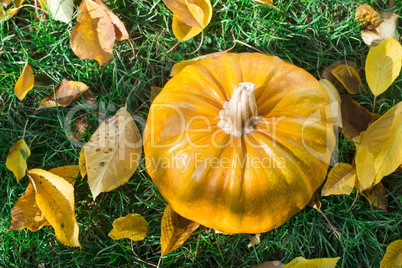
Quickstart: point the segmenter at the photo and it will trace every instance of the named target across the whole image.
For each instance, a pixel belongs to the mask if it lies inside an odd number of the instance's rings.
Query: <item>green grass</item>
[[[71,144],[65,130],[66,117],[73,107],[83,107],[78,115],[87,114],[90,120],[89,128],[82,141],[87,141],[105,117],[111,115],[127,101],[129,111],[136,116],[138,126],[142,131],[150,104],[149,95],[151,86],[163,86],[169,79],[169,72],[175,62],[194,57],[186,55],[196,49],[200,41],[200,35],[180,45],[170,53],[164,53],[177,42],[171,31],[172,14],[160,0],[118,0],[107,2],[114,12],[121,17],[130,35],[132,46],[128,41],[116,42],[113,62],[100,68],[95,60],[81,60],[75,56],[69,45],[69,36],[75,21],[70,25],[56,22],[51,18],[35,20],[38,14],[33,7],[24,7],[14,18],[0,24],[0,194],[0,254],[0,267],[32,267],[44,264],[48,267],[90,267],[94,266],[117,267],[129,266],[148,267],[157,265],[160,257],[160,222],[166,203],[146,172],[143,163],[128,183],[111,192],[101,194],[94,204],[86,181],[78,178],[75,189],[76,215],[80,230],[81,250],[64,246],[57,241],[52,228],[46,227],[36,233],[25,230],[7,232],[11,219],[11,207],[24,192],[28,184],[27,177],[17,184],[13,174],[4,167],[9,148],[23,136],[32,151],[27,167],[48,169],[64,165],[77,164],[80,148]],[[200,227],[183,246],[161,259],[161,267],[248,267],[266,261],[279,260],[286,263],[299,256],[310,258],[341,257],[337,267],[378,267],[388,245],[393,241],[402,238],[402,217],[401,212],[402,174],[394,173],[384,179],[389,205],[388,212],[370,210],[366,200],[360,196],[352,209],[348,210],[354,200],[355,192],[348,196],[333,196],[322,198],[324,212],[343,237],[340,242],[322,216],[311,207],[307,207],[282,226],[261,236],[261,244],[247,248],[251,235],[241,234],[230,236],[215,233],[211,229]],[[211,23],[205,30],[205,39],[197,56],[223,50],[233,46],[232,36],[260,50],[277,56],[305,69],[316,77],[330,64],[341,59],[353,60],[363,67],[368,51],[360,37],[360,31],[353,19],[355,8],[361,3],[367,3],[380,10],[386,10],[386,1],[310,0],[276,0],[275,4],[286,16],[270,7],[256,4],[250,0],[213,1],[214,11]],[[86,108],[81,98],[71,107],[36,110],[42,98],[48,95],[62,79],[81,81],[87,84],[98,98],[98,107]],[[127,240],[114,241],[107,236],[112,227],[113,220],[129,213],[140,213],[148,222],[148,233],[144,241],[134,242]],[[35,72],[45,74],[54,82],[49,86],[36,86],[23,101],[19,101],[12,90],[27,59]],[[402,77],[400,76],[387,92],[379,96],[375,109],[376,113],[383,114],[402,99]],[[354,145],[340,134],[338,146],[338,161],[351,163],[354,153]],[[372,110],[373,94],[368,92],[352,97],[367,109]],[[232,51],[237,52],[253,51],[238,43]],[[402,15],[402,4],[396,2],[396,6],[391,10]],[[366,84],[363,70],[362,79]]]

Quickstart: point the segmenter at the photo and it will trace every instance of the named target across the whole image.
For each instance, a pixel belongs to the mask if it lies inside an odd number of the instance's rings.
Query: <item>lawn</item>
[[[23,137],[31,150],[27,169],[37,168],[48,169],[66,165],[78,164],[80,144],[69,142],[70,114],[74,112],[75,119],[88,115],[89,126],[80,142],[86,143],[103,120],[112,115],[127,102],[127,110],[133,114],[140,132],[143,132],[151,101],[149,97],[152,86],[163,87],[169,79],[170,70],[175,63],[198,56],[227,49],[233,46],[233,37],[249,45],[237,43],[232,52],[254,52],[251,47],[286,60],[306,70],[318,79],[327,66],[339,60],[351,60],[363,68],[369,49],[362,41],[359,27],[354,19],[354,11],[362,3],[370,4],[376,9],[402,14],[402,3],[398,0],[390,10],[386,1],[316,0],[274,0],[277,9],[248,0],[212,0],[213,14],[211,22],[205,30],[205,36],[201,47],[195,55],[186,55],[197,49],[202,35],[180,44],[170,52],[165,53],[177,43],[172,31],[172,13],[161,0],[118,0],[105,2],[124,23],[129,33],[130,41],[115,42],[113,61],[101,67],[95,60],[81,60],[73,52],[69,44],[70,33],[77,20],[67,24],[55,20],[32,6],[36,2],[27,0],[29,6],[23,7],[15,17],[0,23],[0,205],[0,267],[155,267],[160,260],[160,267],[249,267],[263,262],[278,260],[286,264],[299,255],[309,259],[341,257],[337,267],[378,267],[388,245],[395,240],[402,239],[402,173],[393,173],[383,179],[388,199],[388,211],[372,210],[366,199],[360,195],[352,208],[356,194],[325,197],[321,198],[323,212],[343,237],[339,240],[322,215],[313,208],[308,206],[282,226],[261,235],[261,243],[248,248],[252,234],[223,235],[201,225],[180,248],[161,258],[161,218],[167,204],[147,173],[143,161],[128,183],[110,192],[100,194],[94,203],[86,179],[77,178],[75,186],[76,216],[80,231],[79,239],[83,249],[67,247],[57,241],[53,229],[47,226],[36,232],[25,230],[8,232],[13,205],[25,191],[29,181],[25,176],[18,185],[13,174],[6,167],[5,163],[10,147]],[[41,100],[49,94],[62,79],[79,81],[87,84],[97,98],[97,104],[88,107],[81,97],[71,106],[46,109],[37,109]],[[115,241],[108,236],[114,220],[129,213],[139,213],[148,221],[148,232],[145,240],[136,242],[126,239]],[[27,60],[36,74],[41,74],[41,80],[22,102],[14,95],[14,87]],[[377,98],[374,112],[381,115],[402,100],[402,78],[400,75],[390,88]],[[355,152],[355,145],[339,132],[334,162],[351,163]],[[353,95],[353,99],[371,111],[374,97],[369,91]],[[367,84],[362,68],[362,83]]]

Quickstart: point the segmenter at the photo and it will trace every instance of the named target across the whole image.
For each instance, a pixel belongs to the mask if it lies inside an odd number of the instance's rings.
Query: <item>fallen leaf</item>
[[[356,162],[357,178],[360,184],[360,192],[361,192],[379,183],[383,177],[388,175],[397,169],[402,163],[402,102],[400,102],[368,127],[363,137],[361,144],[356,152]],[[370,159],[372,155],[373,159],[373,163]],[[365,173],[365,177],[361,175]]]
[[[248,245],[246,246],[249,248],[256,245],[260,244],[261,240],[260,242],[260,238],[261,234],[259,233],[256,234],[250,238],[250,241]]]
[[[26,228],[32,231],[36,231],[40,230],[43,226],[50,225],[46,218],[38,206],[35,199],[35,190],[32,182],[30,182],[24,195],[19,198],[15,204],[12,209],[12,217],[11,224],[8,231],[15,230],[23,230],[21,229]]]
[[[24,139],[21,139],[10,148],[9,153],[6,160],[6,166],[9,170],[13,172],[16,177],[17,182],[19,183],[20,179],[25,176],[27,168],[27,162],[26,164],[27,159],[31,154],[31,152],[29,148],[25,142]]]
[[[380,268],[400,268],[402,265],[402,240],[397,240],[393,242],[387,247],[386,252],[383,259],[380,264]]]
[[[89,186],[94,199],[102,192],[108,192],[127,182],[133,174],[137,168],[141,157],[142,143],[141,136],[135,123],[131,115],[124,106],[117,111],[115,116],[107,119],[102,123],[82,149],[83,157],[80,154],[80,166],[82,177],[87,172]],[[82,170],[85,165],[87,171],[83,172]],[[85,164],[81,163],[83,160]]]
[[[87,115],[85,114],[82,118],[77,120],[75,126],[73,137],[77,140],[81,139],[85,134],[88,128],[89,122]]]
[[[79,22],[73,29],[70,36],[70,44],[75,54],[82,59],[95,59],[102,65],[109,63],[113,57],[113,47],[115,40],[121,40],[128,39],[128,34],[122,22],[110,10],[101,0],[83,0],[79,6],[77,20]]]
[[[160,92],[162,89],[161,87],[151,86],[150,100],[153,102],[156,97]]]
[[[0,21],[5,21],[13,17],[19,10],[19,8],[11,8],[5,11],[6,12],[0,14]]]
[[[269,5],[273,5],[273,0],[253,0],[256,2],[262,4]]]
[[[55,20],[61,21],[65,23],[69,23],[72,19],[73,14],[74,4],[73,0],[47,0],[48,7],[50,12]]]
[[[361,82],[360,76],[357,72],[353,67],[342,64],[341,64],[332,69],[331,72],[342,84],[350,94],[358,94],[360,89],[361,89],[362,92],[366,92]]]
[[[253,268],[280,268],[284,267],[284,264],[279,261],[269,261],[271,262],[266,262],[250,267]]]
[[[294,259],[289,263],[282,267],[285,268],[308,268],[312,267],[319,268],[335,268],[338,261],[339,261],[340,257],[332,258],[309,259],[306,259],[302,257],[298,257]]]
[[[377,27],[373,29],[362,29],[361,32],[362,38],[364,42],[367,46],[372,47],[377,45],[381,43],[388,38],[392,37],[398,41],[397,24],[398,15],[394,13],[390,12],[379,12],[381,19]]]
[[[338,90],[341,93],[345,91],[347,91],[346,90],[342,83],[333,75],[331,71],[335,68],[340,65],[346,65],[352,67],[358,74],[360,77],[360,70],[355,62],[351,61],[340,60],[338,61],[333,63],[327,66],[321,74],[320,77],[321,79],[325,79],[332,83]]]
[[[385,211],[386,213],[388,205],[388,201],[386,196],[387,194],[385,189],[382,183],[380,181],[380,183],[374,186],[373,187],[362,192],[362,194],[368,201],[370,205],[373,209],[380,209]]]
[[[370,112],[359,104],[353,100],[351,96],[347,94],[341,96],[341,112],[342,120],[343,132],[348,139],[352,140],[359,135],[368,128],[370,124],[379,118],[379,115]]]
[[[399,75],[401,70],[402,54],[402,47],[400,43],[390,36],[389,38],[379,45],[375,47],[370,48],[366,61],[366,67],[365,69],[367,82],[373,94],[377,96],[386,91],[389,87]]]
[[[356,179],[356,170],[352,165],[344,163],[337,163],[330,171],[326,182],[321,192],[321,196],[337,195],[344,194],[349,195],[352,191],[354,187]]]
[[[147,221],[139,214],[132,214],[128,214],[127,216],[116,219],[113,223],[113,229],[109,232],[108,236],[115,240],[119,240],[124,238],[128,238],[134,241],[139,241],[144,239],[148,231],[147,226]]]
[[[86,104],[90,104],[88,105],[95,104],[97,101],[97,97],[93,94],[91,90],[89,90],[85,91],[82,95],[82,96]]]
[[[325,79],[321,79],[319,82],[325,89],[329,97],[330,101],[330,105],[334,128],[338,127],[343,128],[341,110],[341,98],[337,89],[336,88],[329,80]]]
[[[13,17],[19,10],[24,1],[25,0],[18,0],[14,1],[14,8],[7,8],[10,4],[13,1],[11,0],[1,0],[0,3],[3,5],[0,5],[0,21],[5,20],[7,20]]]
[[[65,166],[54,168],[48,171],[50,172],[65,179],[68,182],[74,186],[75,182],[75,179],[78,175],[80,171],[79,166],[77,165],[67,165],[69,166]]]
[[[74,189],[71,184],[61,177],[50,172],[39,169],[28,170],[28,175],[36,191],[36,201],[40,210],[41,210],[48,221],[54,227],[56,236],[60,242],[68,246],[81,247],[78,239],[79,231],[75,216]]]
[[[45,86],[49,86],[53,84],[53,80],[52,79],[49,75],[44,72],[40,73],[35,74],[34,79],[34,85]]]
[[[375,28],[379,25],[380,21],[380,14],[375,11],[370,5],[364,4],[366,5],[361,5],[356,9],[355,16],[355,20],[358,21],[360,26],[363,27],[368,27],[366,28],[371,29]]]
[[[164,256],[174,250],[181,246],[199,226],[199,224],[183,217],[178,214],[168,205],[167,206],[162,217],[161,230],[162,231],[161,240],[162,248],[161,255]]]
[[[316,190],[313,195],[309,203],[310,206],[318,210],[322,209],[321,208],[321,204],[322,205],[320,200],[318,192]]]
[[[79,167],[82,179],[83,178],[88,174],[87,173],[86,160],[85,162],[84,150],[82,150],[80,151],[79,160]]]
[[[0,0],[1,5],[2,3],[3,8],[7,8],[7,6],[11,4],[13,0]]]
[[[33,71],[31,67],[28,63],[28,61],[27,61],[17,82],[15,86],[14,91],[19,100],[23,100],[28,92],[33,88],[34,84],[34,78]]]
[[[51,94],[42,100],[38,108],[38,109],[47,108],[52,108],[58,106],[64,107],[69,105],[75,100],[82,94],[90,88],[84,83],[73,81],[68,81],[64,78],[57,86],[55,90],[55,94]],[[57,100],[57,105],[55,104]]]
[[[190,26],[195,27],[199,27],[201,26],[198,19],[191,12],[189,5],[190,4],[188,0],[163,0],[163,1],[168,8],[184,23]]]

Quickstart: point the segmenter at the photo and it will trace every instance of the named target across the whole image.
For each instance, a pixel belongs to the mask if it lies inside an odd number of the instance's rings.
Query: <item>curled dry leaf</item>
[[[162,249],[161,254],[163,256],[180,247],[199,226],[199,224],[183,217],[178,214],[168,205],[165,210],[162,218],[161,229],[162,233],[161,238]]]
[[[256,234],[250,238],[250,241],[247,246],[249,248],[256,245],[260,244],[261,240],[260,242],[260,238],[261,234],[259,233]]]
[[[74,3],[73,0],[46,0],[48,5],[49,10],[55,20],[61,21],[65,23],[69,23],[72,19],[74,7]]]
[[[318,192],[316,190],[313,195],[309,203],[310,206],[318,210],[322,209],[321,208],[321,204],[322,205],[320,200]]]
[[[21,139],[10,148],[9,153],[6,160],[6,166],[9,170],[13,172],[16,177],[17,181],[18,182],[19,182],[21,178],[25,176],[27,168],[27,162],[26,164],[27,159],[31,154],[31,152],[29,148],[25,142],[24,139]]]
[[[14,91],[19,100],[23,100],[28,92],[33,88],[34,84],[34,78],[33,71],[31,67],[28,63],[28,61],[27,61],[17,82],[15,86]]]
[[[128,39],[128,33],[119,18],[100,0],[83,0],[79,6],[77,20],[79,22],[73,29],[70,36],[70,44],[75,54],[82,59],[94,59],[98,61],[100,65],[108,64],[113,57],[112,53],[115,40],[123,40]]]
[[[373,94],[377,96],[386,91],[389,87],[399,75],[401,70],[402,56],[402,45],[392,37],[390,37],[379,45],[375,47],[370,48],[366,61],[366,67],[365,69],[367,82]]]
[[[384,176],[388,175],[397,169],[402,164],[402,101],[393,107],[376,121],[370,125],[363,136],[361,143],[356,152],[356,165],[357,177],[361,192],[379,183]]]
[[[337,163],[330,171],[326,182],[322,190],[321,195],[322,196],[336,195],[345,194],[349,195],[352,191],[354,187],[356,180],[356,170],[352,165],[344,163]]]
[[[385,189],[382,183],[380,181],[380,183],[374,186],[373,187],[362,192],[362,194],[368,201],[372,209],[380,209],[385,211],[386,213],[388,205],[388,201],[386,196],[387,194]]]
[[[360,70],[355,62],[351,61],[340,60],[338,61],[333,63],[327,66],[324,70],[320,75],[321,79],[325,79],[332,83],[338,90],[341,93],[345,91],[346,90],[342,83],[333,75],[331,71],[335,68],[340,65],[346,65],[354,69],[357,73],[360,78]]]
[[[64,107],[69,105],[82,94],[90,88],[85,84],[80,82],[72,81],[68,81],[64,78],[57,86],[55,90],[55,94],[51,94],[47,97],[42,100],[38,108],[38,109],[47,108],[51,108],[56,107],[56,100],[58,106]]]
[[[88,183],[94,199],[102,192],[108,192],[127,182],[133,174],[137,168],[141,157],[142,143],[141,136],[135,123],[131,115],[124,106],[117,111],[115,116],[107,119],[102,123],[82,149],[80,155],[80,168],[82,177],[88,174]]]
[[[127,216],[116,219],[113,223],[113,229],[109,232],[108,236],[115,240],[123,239],[124,238],[128,238],[134,241],[139,241],[144,239],[148,231],[147,226],[147,221],[139,214],[132,213],[127,215]]]
[[[49,222],[55,229],[56,236],[60,242],[68,246],[81,247],[78,239],[79,231],[75,216],[74,189],[71,184],[61,177],[50,172],[39,169],[28,170],[28,175],[35,189],[36,193],[35,198],[39,208]]]
[[[358,94],[360,89],[361,89],[361,91],[365,92],[364,86],[362,85],[360,77],[356,70],[353,67],[345,65],[346,64],[341,64],[332,69],[331,72],[342,84],[350,94]]]
[[[74,138],[77,140],[81,139],[85,134],[88,128],[89,122],[87,115],[85,114],[82,118],[77,120],[75,126],[73,137]]]
[[[398,268],[402,266],[402,240],[397,240],[393,242],[387,247],[386,252],[383,259],[380,264],[380,268]]]
[[[367,27],[367,29],[371,29],[375,28],[379,25],[380,21],[380,14],[375,11],[370,5],[364,4],[366,5],[361,5],[356,9],[355,16],[355,20],[360,23],[358,24],[362,27]]]
[[[321,79],[319,82],[325,89],[326,90],[330,100],[330,104],[332,117],[334,126],[334,129],[338,127],[343,128],[341,110],[341,98],[337,89],[336,88],[329,80],[325,79]]]
[[[388,38],[392,37],[398,41],[397,24],[398,15],[394,13],[390,12],[379,12],[381,20],[379,21],[379,25],[373,29],[362,29],[361,32],[362,38],[364,42],[367,46],[372,47],[377,45],[381,43]]]

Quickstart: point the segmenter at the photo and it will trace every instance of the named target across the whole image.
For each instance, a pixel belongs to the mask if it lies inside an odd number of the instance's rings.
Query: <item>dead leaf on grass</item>
[[[346,163],[337,163],[330,171],[326,182],[321,192],[321,196],[337,195],[344,194],[349,195],[352,191],[355,185],[356,179],[356,172],[355,168],[351,165]]]
[[[397,24],[398,15],[394,13],[390,12],[379,12],[381,19],[378,26],[372,29],[362,29],[361,32],[362,38],[364,42],[367,46],[372,47],[376,46],[381,43],[388,38],[391,37],[398,41]]]
[[[27,162],[26,164],[27,159],[31,154],[31,152],[29,148],[25,142],[24,139],[21,139],[10,148],[9,153],[6,160],[6,166],[9,170],[13,172],[16,177],[18,184],[22,177],[24,177],[26,173],[27,167]]]
[[[116,219],[113,223],[113,229],[109,232],[108,236],[115,240],[119,240],[124,238],[128,238],[134,241],[139,241],[144,239],[148,231],[147,226],[147,221],[139,214],[132,213],[127,215],[127,216]]]
[[[90,88],[87,85],[83,83],[75,81],[68,81],[64,78],[57,86],[55,90],[55,94],[51,94],[47,97],[42,100],[38,108],[39,109],[48,108],[52,108],[58,106],[64,107],[69,105],[80,96]],[[57,100],[57,105],[55,104]]]
[[[20,77],[19,78],[15,86],[14,91],[19,100],[23,100],[28,92],[33,88],[34,84],[34,78],[33,71],[31,67],[28,63],[28,61],[26,61]]]
[[[360,26],[362,27],[366,27],[367,29],[371,29],[375,28],[379,25],[380,21],[380,14],[375,11],[370,5],[364,4],[366,5],[361,5],[356,9],[355,16],[355,20],[358,21]]]
[[[382,183],[380,181],[380,183],[374,186],[373,187],[362,192],[362,194],[368,201],[372,209],[376,209],[384,210],[386,213],[388,206],[388,201],[386,196],[387,194],[385,189]]]
[[[346,64],[341,64],[332,69],[331,72],[342,84],[350,94],[358,94],[360,90],[365,93],[365,89],[361,82],[360,76],[354,68],[350,66],[344,65]]]

